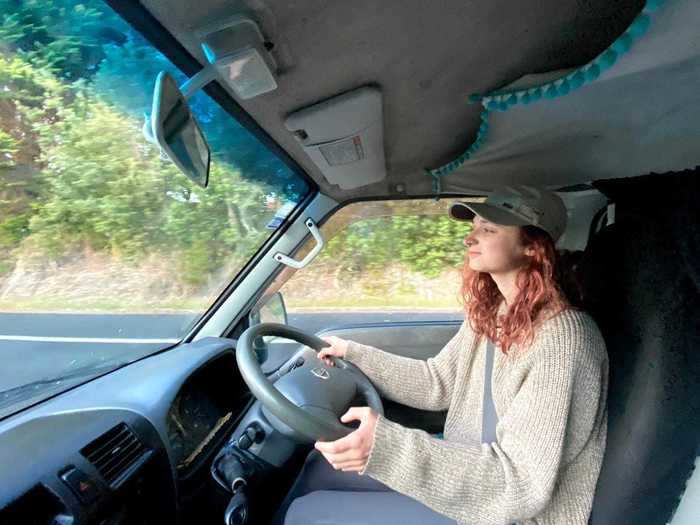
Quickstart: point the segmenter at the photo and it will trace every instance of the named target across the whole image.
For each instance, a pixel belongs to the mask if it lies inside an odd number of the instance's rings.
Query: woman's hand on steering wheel
[[[374,442],[374,437],[378,416],[377,412],[368,407],[351,407],[340,419],[344,424],[355,420],[360,421],[359,427],[348,435],[332,442],[316,441],[315,446],[332,466],[336,470],[359,472],[365,468]]]
[[[308,356],[301,365],[288,370],[273,382],[263,372],[253,344],[257,337],[271,335],[291,339],[318,352],[331,344],[314,335],[308,334],[292,327],[276,323],[253,324],[242,333],[237,342],[235,356],[241,376],[250,390],[270,417],[270,424],[282,434],[300,443],[337,440],[354,432],[356,428],[344,424],[338,419],[343,410],[359,397],[363,398],[365,404],[379,414],[383,414],[383,404],[379,393],[370,380],[356,365],[327,353],[325,358],[335,360],[335,367],[320,366],[322,361],[315,357]],[[344,355],[347,348],[339,348]]]
[[[326,336],[320,338],[330,345],[320,350],[318,354],[318,358],[324,361],[327,366],[334,366],[333,361],[328,357],[331,356],[342,358],[341,359],[345,357],[348,347],[349,341],[335,336]]]

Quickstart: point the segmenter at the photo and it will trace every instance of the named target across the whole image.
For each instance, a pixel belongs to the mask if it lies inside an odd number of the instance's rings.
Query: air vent
[[[112,488],[118,485],[124,480],[127,471],[137,463],[144,462],[147,451],[132,431],[126,424],[122,423],[113,428],[82,449],[80,453],[89,460]]]

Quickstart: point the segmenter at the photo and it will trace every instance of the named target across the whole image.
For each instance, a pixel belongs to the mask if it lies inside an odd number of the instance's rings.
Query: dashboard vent
[[[143,461],[147,451],[134,433],[125,423],[116,426],[82,449],[81,454],[89,460],[112,488],[120,484],[122,476],[134,465]]]

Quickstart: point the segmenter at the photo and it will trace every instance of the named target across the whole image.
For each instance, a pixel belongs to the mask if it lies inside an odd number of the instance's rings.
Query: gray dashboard
[[[211,475],[209,469],[218,454],[236,445],[271,468],[282,467],[298,450],[299,445],[270,423],[259,402],[253,400],[236,367],[234,340],[212,337],[172,348],[138,360],[0,421],[0,523],[58,523],[79,525],[85,523],[176,523],[188,516],[188,509],[214,508],[205,501],[194,502],[196,489],[210,490]],[[380,344],[388,350],[424,358],[434,354],[456,332],[457,324],[440,322],[416,326],[382,324],[326,331],[369,344]],[[313,350],[291,341],[278,341],[271,344],[263,369],[272,383],[316,354]],[[91,457],[95,448],[98,459],[122,447],[114,444],[112,435],[127,436],[129,445],[138,447],[133,464],[111,480]],[[394,407],[392,419],[410,424],[425,421],[425,413],[415,417],[404,407]],[[178,438],[178,428],[192,429],[199,424],[204,426],[189,433],[190,440]],[[252,427],[263,437],[242,445]],[[428,427],[442,427],[445,416],[436,413],[436,422]],[[38,508],[48,509],[39,521],[32,521]],[[75,487],[87,479],[87,493],[81,494]],[[417,337],[417,333],[430,336],[427,341]],[[154,516],[143,516],[144,508]],[[419,346],[413,353],[411,344]]]
[[[159,493],[150,495],[176,510],[180,474],[176,468],[178,459],[169,439],[168,417],[178,395],[186,384],[210,363],[226,384],[220,386],[228,391],[235,403],[226,408],[229,412],[225,427],[229,433],[251,399],[235,367],[235,341],[217,338],[206,338],[194,343],[186,344],[137,361],[82,385],[0,422],[0,510],[37,490],[49,493],[58,503],[57,508],[65,506],[72,523],[88,522],[91,510],[102,499],[108,503],[110,493],[127,485],[126,481],[131,472],[121,473],[123,479],[109,480],[86,457],[86,448],[103,438],[112,439],[108,432],[125,430],[132,441],[135,436],[139,450],[133,454],[140,460],[133,468],[150,469],[151,476],[158,476]],[[73,469],[87,475],[89,483],[81,485],[105,495],[93,498],[90,493],[80,494],[62,477],[73,476]],[[226,436],[222,436],[209,440],[212,448]],[[49,496],[43,494],[33,501],[43,501]],[[27,505],[35,505],[31,499]]]

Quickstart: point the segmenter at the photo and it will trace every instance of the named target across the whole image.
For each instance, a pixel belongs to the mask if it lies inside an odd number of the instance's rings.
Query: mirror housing
[[[256,325],[264,322],[269,323],[288,324],[288,318],[285,303],[282,295],[279,291],[267,298],[263,298],[259,303],[254,306],[249,315],[248,321],[250,326]],[[268,349],[267,344],[275,338],[271,336],[257,337],[253,342],[253,347],[260,363],[262,363],[267,359]]]
[[[259,302],[251,311],[250,316],[250,325],[264,323],[288,324],[288,318],[285,303],[281,292],[277,292],[272,295]]]
[[[171,75],[166,72],[161,72],[156,79],[152,106],[151,123],[153,137],[160,148],[178,168],[185,175],[199,185],[206,188],[208,182],[211,156],[210,149],[202,132],[190,109],[186,99],[178,87]]]

